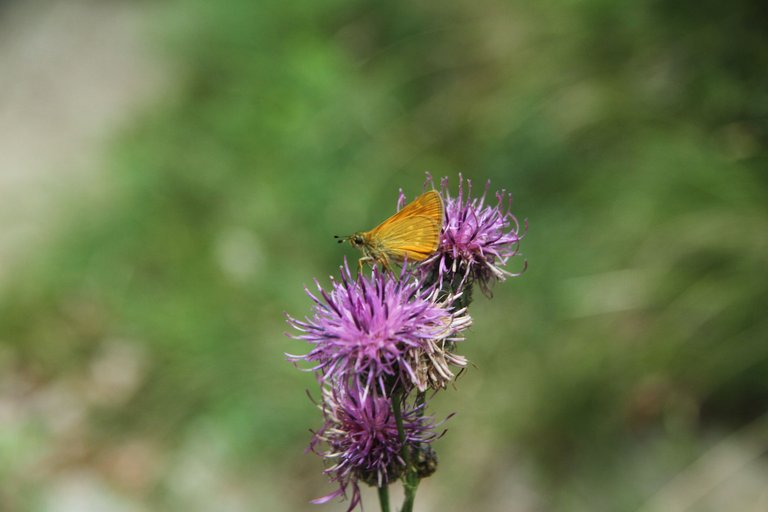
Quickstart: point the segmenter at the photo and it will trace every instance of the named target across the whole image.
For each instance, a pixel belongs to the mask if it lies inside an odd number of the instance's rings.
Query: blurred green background
[[[417,511],[768,511],[768,265],[768,9],[763,1],[724,2],[683,0],[504,2],[203,1],[133,2],[76,0],[85,12],[130,17],[142,50],[161,62],[159,94],[124,108],[129,114],[106,138],[98,171],[64,194],[48,191],[61,205],[43,239],[6,266],[0,302],[0,511],[345,511],[345,504],[311,506],[307,501],[330,491],[318,458],[303,451],[321,416],[304,394],[314,380],[285,361],[284,352],[301,353],[305,346],[285,337],[284,311],[302,317],[311,307],[301,288],[316,276],[324,283],[350,249],[335,245],[332,235],[370,227],[393,211],[399,187],[411,197],[421,190],[425,171],[457,181],[458,173],[514,193],[514,213],[531,223],[521,249],[530,266],[524,276],[496,285],[492,301],[478,295],[471,309],[475,324],[461,348],[474,364],[455,386],[435,399],[431,412],[441,418],[454,411],[447,435],[436,444],[441,467],[418,491]],[[82,101],[73,117],[86,116],[99,95],[80,85],[69,92]],[[62,7],[39,1],[25,15],[28,21]],[[109,30],[83,48],[108,46],[120,34]],[[55,83],[68,78],[68,64],[48,69]],[[108,51],[92,76],[100,76],[112,58]],[[366,491],[367,509],[377,510],[374,494]],[[20,4],[0,4],[0,18]],[[64,33],[80,30],[73,15]],[[0,226],[14,226],[11,210]],[[4,94],[6,111],[15,98]]]

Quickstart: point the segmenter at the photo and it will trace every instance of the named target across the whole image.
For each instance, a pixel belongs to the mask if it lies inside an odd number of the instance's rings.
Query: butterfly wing
[[[389,256],[399,259],[406,258],[410,261],[422,261],[428,257],[437,250],[443,222],[444,210],[442,199],[437,191],[432,190],[424,193],[371,231],[371,238],[377,241],[378,248]]]

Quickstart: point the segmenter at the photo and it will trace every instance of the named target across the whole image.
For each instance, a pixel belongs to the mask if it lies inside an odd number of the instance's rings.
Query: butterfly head
[[[361,231],[356,233],[348,236],[333,236],[337,239],[338,243],[349,242],[351,246],[356,248],[361,249],[366,245],[366,239]]]

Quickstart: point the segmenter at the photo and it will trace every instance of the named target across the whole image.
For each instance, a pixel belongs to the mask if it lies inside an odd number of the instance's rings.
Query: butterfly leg
[[[392,271],[389,258],[385,255],[382,255],[377,261],[377,263],[381,263],[383,269],[390,272],[391,273]]]
[[[358,273],[361,273],[363,268],[363,262],[368,262],[370,263],[376,261],[370,256],[363,256],[365,257],[361,257],[358,261]]]

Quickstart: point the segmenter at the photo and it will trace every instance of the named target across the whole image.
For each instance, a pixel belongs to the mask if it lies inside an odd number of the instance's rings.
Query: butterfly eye
[[[353,243],[356,245],[361,245],[363,244],[363,240],[361,236],[355,236],[353,240]]]

